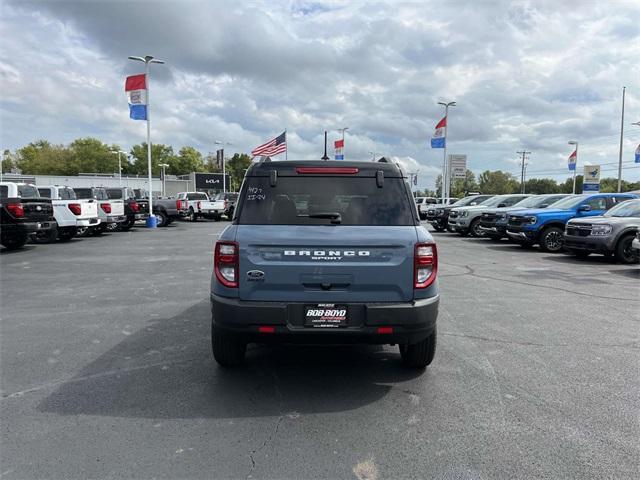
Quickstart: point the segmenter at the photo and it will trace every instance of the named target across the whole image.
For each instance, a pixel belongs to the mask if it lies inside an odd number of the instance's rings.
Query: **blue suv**
[[[603,193],[599,194],[591,194],[573,195],[555,203],[550,208],[519,211],[508,216],[507,235],[513,240],[525,246],[539,244],[542,251],[555,253],[563,250],[563,236],[566,222],[573,218],[596,216],[601,215],[616,204],[637,197],[635,194],[615,193]]]
[[[422,369],[431,363],[436,349],[436,322],[439,300],[437,273],[437,248],[429,232],[422,226],[406,179],[397,165],[386,162],[265,161],[251,165],[244,178],[232,223],[224,230],[215,246],[214,269],[211,280],[212,332],[213,356],[222,367],[243,363],[247,343],[353,343],[398,344],[403,364]]]

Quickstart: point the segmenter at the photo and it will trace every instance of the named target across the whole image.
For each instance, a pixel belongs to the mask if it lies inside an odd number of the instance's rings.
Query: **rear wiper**
[[[338,212],[318,212],[316,213],[310,214],[309,213],[308,218],[326,218],[331,219],[331,223],[334,224],[340,224],[342,221],[341,214]]]

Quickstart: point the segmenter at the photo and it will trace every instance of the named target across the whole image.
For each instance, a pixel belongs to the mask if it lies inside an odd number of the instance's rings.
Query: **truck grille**
[[[574,224],[572,225],[567,225],[566,230],[566,234],[572,236],[577,236],[586,237],[590,235],[592,230],[592,225],[588,224]]]
[[[520,226],[524,224],[525,222],[525,218],[520,216],[509,216],[508,221],[508,225],[511,226]]]

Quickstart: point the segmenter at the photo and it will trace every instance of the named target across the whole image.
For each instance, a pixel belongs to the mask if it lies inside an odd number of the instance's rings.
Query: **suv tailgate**
[[[301,301],[322,302],[330,298],[332,302],[369,302],[373,299],[382,302],[412,301],[413,297],[414,246],[417,240],[416,226],[358,226],[300,225],[283,227],[274,225],[238,225],[236,239],[241,246],[239,265],[239,296],[242,300],[265,301]]]

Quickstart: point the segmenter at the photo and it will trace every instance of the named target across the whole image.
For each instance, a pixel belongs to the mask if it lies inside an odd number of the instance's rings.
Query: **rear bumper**
[[[55,221],[43,221],[41,222],[23,222],[12,224],[3,224],[1,229],[4,236],[6,234],[27,233],[25,234],[47,231],[58,226]]]
[[[108,215],[107,218],[106,223],[113,223],[122,222],[126,220],[128,218],[124,215]]]
[[[353,343],[386,344],[394,343],[405,344],[416,343],[428,337],[435,329],[438,310],[439,296],[405,303],[357,303],[347,304],[349,311],[349,326],[342,328],[321,329],[304,327],[304,307],[314,303],[259,302],[243,301],[211,294],[212,321],[214,329],[222,330],[242,336],[247,342],[264,343],[270,342],[291,343]],[[271,333],[261,333],[257,330],[259,326],[273,326],[275,331]],[[378,327],[392,327],[393,333],[378,333]]]
[[[76,222],[76,226],[79,227],[90,227],[99,225],[102,221],[97,217],[93,217],[95,218],[81,219],[77,219]]]

